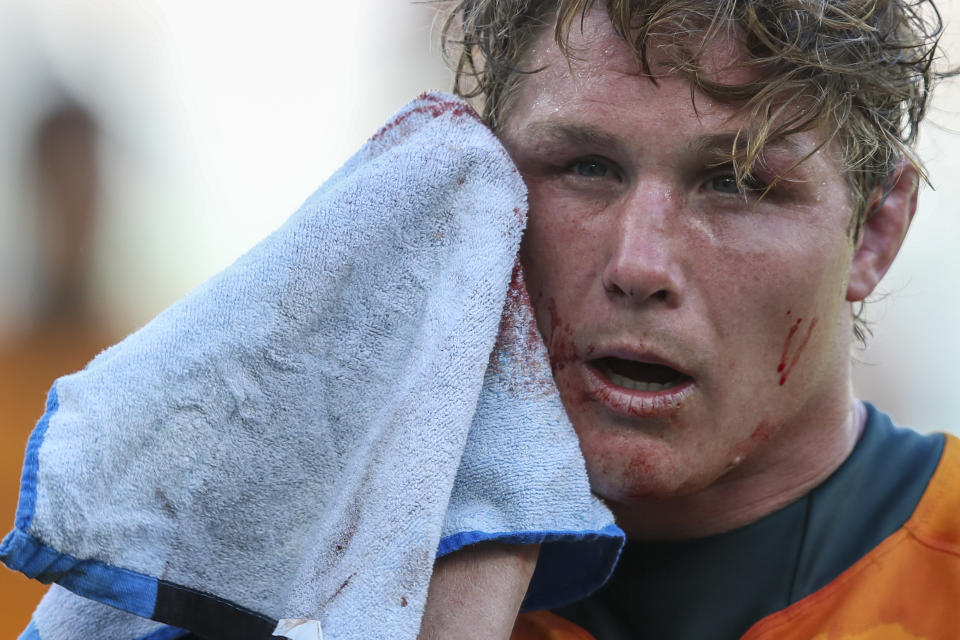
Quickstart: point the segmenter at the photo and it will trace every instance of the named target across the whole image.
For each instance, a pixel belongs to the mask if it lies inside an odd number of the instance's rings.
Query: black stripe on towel
[[[218,597],[159,579],[153,620],[189,630],[207,640],[273,640],[272,632],[276,627],[277,621]]]

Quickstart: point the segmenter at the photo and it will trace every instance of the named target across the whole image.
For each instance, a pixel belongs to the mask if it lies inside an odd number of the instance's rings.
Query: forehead
[[[572,80],[574,86],[587,91],[600,79],[607,80],[619,76],[625,79],[646,79],[640,64],[630,47],[615,31],[605,12],[595,9],[590,11],[570,29],[567,40],[569,55],[565,55],[555,41],[553,27],[543,27],[524,57],[524,67],[539,70],[534,73],[521,76],[521,84],[528,84],[527,80],[539,78],[543,84],[568,84],[564,80]],[[745,51],[732,36],[713,36],[699,59],[704,72],[710,80],[731,84],[739,84],[755,78],[757,73],[744,68],[747,57]],[[677,59],[670,54],[679,53],[681,57],[699,49],[704,41],[694,33],[681,40],[674,36],[651,36],[645,47],[649,69],[658,81],[677,75],[672,71]]]
[[[522,77],[517,91],[504,110],[502,132],[510,138],[522,130],[526,134],[550,135],[550,128],[577,129],[588,123],[595,133],[603,133],[612,140],[628,141],[631,137],[661,130],[677,145],[711,146],[721,139],[728,140],[727,151],[732,149],[734,139],[741,133],[749,137],[762,123],[750,121],[737,105],[712,98],[693,88],[686,75],[674,70],[676,63],[675,52],[703,50],[699,60],[701,71],[708,80],[722,84],[738,85],[756,79],[759,72],[749,67],[747,53],[732,35],[715,37],[705,44],[694,34],[678,45],[676,38],[652,37],[647,44],[647,57],[654,80],[645,74],[631,49],[615,31],[603,11],[592,10],[569,33],[569,57],[554,42],[552,29],[544,28],[525,58],[526,67],[540,70]],[[813,131],[794,135],[771,146],[810,152],[825,138],[825,133]]]
[[[569,29],[567,40],[570,56],[566,57],[556,44],[553,26],[548,23],[540,32],[525,57],[532,68],[551,65],[559,52],[568,70],[574,69],[585,75],[605,70],[631,75],[641,75],[641,66],[635,54],[614,28],[606,12],[599,9],[591,9]],[[691,28],[682,35],[657,31],[648,35],[644,47],[649,69],[656,77],[669,75],[677,62],[687,62],[697,54],[703,70],[711,80],[732,84],[739,84],[756,78],[758,73],[745,68],[751,59],[737,37],[738,33],[732,26],[731,30],[713,31],[709,35],[703,30]]]

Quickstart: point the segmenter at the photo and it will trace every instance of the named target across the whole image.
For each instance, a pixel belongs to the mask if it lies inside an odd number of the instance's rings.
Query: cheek
[[[811,339],[819,321],[817,317],[805,320],[801,317],[793,322],[787,332],[780,358],[776,371],[779,376],[779,385],[784,386],[794,368],[798,363]],[[792,311],[788,309],[786,316],[790,319]]]
[[[533,177],[525,174],[525,180],[528,187],[529,212],[527,229],[524,237],[523,250],[529,260],[538,264],[550,263],[554,266],[560,266],[575,261],[580,263],[594,259],[602,246],[604,233],[609,233],[611,229],[610,222],[597,220],[597,215],[603,208],[603,201],[594,201],[584,197],[574,197],[558,186],[553,179]]]
[[[849,253],[839,246],[837,251],[808,259],[808,268],[802,271],[803,277],[793,285],[794,291],[790,296],[787,307],[774,326],[780,340],[775,370],[769,373],[778,386],[789,388],[796,377],[806,375],[827,365],[840,365],[846,358],[851,333],[849,325],[849,308],[845,301],[845,290],[849,266]]]
[[[711,389],[726,398],[730,412],[736,412],[745,407],[767,409],[767,415],[782,422],[778,415],[791,415],[816,397],[822,402],[843,385],[841,374],[846,370],[850,339],[849,312],[841,288],[844,275],[831,255],[827,259],[814,255],[806,267],[796,269],[799,276],[763,283],[743,295],[754,301],[752,312],[742,313],[738,327],[723,338],[724,350],[737,365],[721,375],[710,379]],[[747,423],[742,442],[733,441],[734,449],[731,459],[746,458],[776,430],[775,426],[753,423],[753,433]]]
[[[840,246],[826,252],[815,246],[798,247],[758,241],[749,249],[732,248],[712,253],[717,258],[701,268],[701,281],[709,281],[710,286],[702,289],[705,313],[712,314],[712,324],[723,339],[751,341],[754,346],[762,349],[772,362],[771,373],[777,373],[777,382],[785,374],[789,377],[789,369],[794,359],[806,351],[808,343],[824,330],[822,324],[842,310],[845,293],[845,253]]]
[[[548,346],[564,347],[570,338],[570,325],[578,322],[578,304],[591,288],[597,272],[596,266],[602,258],[602,248],[596,235],[588,233],[576,220],[572,222],[562,211],[547,209],[544,202],[537,202],[531,197],[531,213],[520,251],[520,256],[539,327]]]
[[[562,376],[557,375],[562,372],[573,362],[581,357],[573,337],[573,326],[565,318],[558,307],[556,300],[553,296],[545,296],[542,288],[534,294],[533,305],[539,331],[543,341],[547,348],[551,370],[559,385]],[[586,350],[589,354],[593,350],[592,346],[588,346]]]

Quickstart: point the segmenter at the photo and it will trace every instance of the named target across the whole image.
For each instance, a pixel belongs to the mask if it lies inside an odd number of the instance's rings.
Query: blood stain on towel
[[[474,109],[465,103],[452,100],[445,100],[434,94],[424,93],[418,99],[421,104],[399,114],[392,120],[379,129],[369,140],[378,141],[392,130],[401,125],[413,115],[429,113],[432,118],[436,118],[444,114],[449,113],[455,117],[467,116],[479,122],[483,122]]]
[[[489,364],[512,393],[522,395],[542,395],[553,390],[553,382],[547,371],[548,354],[543,339],[537,326],[530,297],[526,287],[521,264],[518,259],[514,265],[500,322],[497,340]]]
[[[500,382],[510,393],[520,397],[542,397],[556,392],[556,386],[550,373],[549,353],[538,328],[533,308],[523,275],[523,269],[518,259],[514,265],[500,322],[500,328],[495,346],[490,359],[490,367],[499,377]]]
[[[534,318],[532,304],[525,283],[522,267],[518,259],[514,265],[512,274],[507,293],[504,312],[501,318],[500,327],[500,337],[504,338],[513,337],[519,337],[519,343],[525,355],[534,355],[543,343]]]
[[[161,503],[164,512],[173,517],[177,517],[177,510],[160,487],[155,487],[154,495]]]
[[[408,604],[407,598],[405,596],[401,596],[400,601],[400,606],[405,608]]]
[[[352,579],[352,578],[356,576],[356,573],[352,573],[340,586],[334,593],[326,602],[329,603],[339,596],[342,591],[346,588]]]
[[[335,540],[333,548],[336,555],[341,555],[349,545],[359,526],[360,515],[358,507],[354,505],[346,510],[346,522],[342,527],[342,533],[337,540]],[[359,505],[359,498],[354,498],[355,503]]]

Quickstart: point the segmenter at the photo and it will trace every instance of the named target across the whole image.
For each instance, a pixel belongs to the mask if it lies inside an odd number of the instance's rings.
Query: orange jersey
[[[960,440],[948,435],[941,460],[916,508],[904,525],[826,585],[789,606],[758,621],[742,636],[742,640],[955,640],[960,639]],[[589,640],[592,635],[551,613],[539,612],[520,616],[511,640]],[[643,629],[637,629],[637,637],[643,638]]]

